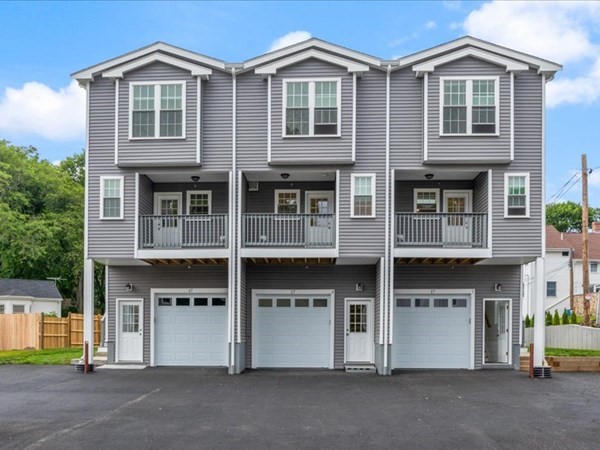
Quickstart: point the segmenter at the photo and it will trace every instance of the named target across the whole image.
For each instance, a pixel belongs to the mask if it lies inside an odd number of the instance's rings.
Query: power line
[[[556,202],[566,194],[574,185],[578,183],[581,178],[581,173],[575,172],[570,179],[559,188],[553,196],[551,196],[547,203],[552,203]]]

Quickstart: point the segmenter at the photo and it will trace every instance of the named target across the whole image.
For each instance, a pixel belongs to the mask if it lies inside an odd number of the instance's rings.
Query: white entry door
[[[372,315],[371,310],[372,304],[371,300],[346,299],[345,308],[345,323],[346,327],[345,350],[345,362],[360,363],[368,363],[372,362],[373,352],[373,337]]]
[[[117,300],[118,308],[118,351],[117,356],[119,362],[143,362],[143,300]]]
[[[153,230],[154,232],[154,243],[156,248],[177,248],[181,247],[182,239],[182,227],[180,215],[181,211],[182,196],[181,193],[155,193],[154,215],[159,217],[155,217]]]
[[[444,212],[449,213],[443,224],[443,241],[445,246],[458,247],[468,247],[472,246],[472,228],[471,219],[467,213],[470,213],[472,209],[471,204],[471,193],[468,191],[452,191],[446,190],[444,193]]]
[[[318,245],[320,246],[333,243],[333,233],[334,221],[331,216],[315,216],[308,218],[307,226],[307,245]],[[305,209],[307,214],[325,215],[334,213],[334,194],[330,191],[314,192],[307,191],[306,196]]]
[[[510,361],[510,300],[491,300],[485,299],[484,302],[484,363],[508,364]]]

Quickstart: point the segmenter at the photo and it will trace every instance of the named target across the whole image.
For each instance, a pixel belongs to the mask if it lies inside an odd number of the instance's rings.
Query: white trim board
[[[155,52],[131,62],[120,65],[102,73],[103,78],[123,78],[125,73],[145,66],[156,62],[160,62],[189,71],[192,76],[207,77],[212,74],[212,70],[208,68],[177,58],[165,54],[163,53]]]

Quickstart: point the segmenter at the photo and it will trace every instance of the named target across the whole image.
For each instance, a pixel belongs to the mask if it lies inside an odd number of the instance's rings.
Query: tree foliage
[[[582,232],[582,206],[579,204],[572,201],[566,201],[568,202],[552,203],[547,205],[546,210],[546,222],[548,225],[552,225],[560,232]],[[588,227],[591,227],[592,222],[600,220],[600,208],[589,207],[588,210],[588,216],[589,220]]]
[[[50,277],[61,277],[57,285],[64,298],[81,304],[83,259],[84,190],[85,171],[83,153],[65,159],[58,167],[39,157],[37,150],[32,147],[18,147],[0,139],[0,277],[10,278],[43,279]]]

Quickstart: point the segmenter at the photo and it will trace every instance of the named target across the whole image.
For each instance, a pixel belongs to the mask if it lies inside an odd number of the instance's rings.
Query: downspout
[[[388,354],[389,328],[389,312],[390,282],[389,278],[390,274],[390,206],[389,202],[390,184],[389,176],[390,168],[390,91],[391,65],[388,65],[386,76],[386,108],[385,165],[385,248],[384,255],[385,259],[384,272],[384,301],[382,306],[384,309],[384,346],[383,353],[384,355],[383,368],[384,375],[388,375]]]
[[[235,270],[237,259],[237,238],[236,240],[237,231],[234,226],[235,223],[233,215],[237,216],[238,209],[237,202],[237,164],[236,141],[236,117],[237,87],[236,70],[234,66],[232,70],[232,171],[230,191],[232,196],[232,201],[233,211],[230,211],[230,220],[231,230],[230,235],[232,238],[230,242],[230,261],[229,268],[230,272],[228,277],[231,281],[230,302],[231,306],[230,311],[231,328],[230,341],[230,365],[229,374],[235,374],[235,335],[236,327],[235,321],[237,304],[237,293],[235,279],[236,274]]]

